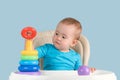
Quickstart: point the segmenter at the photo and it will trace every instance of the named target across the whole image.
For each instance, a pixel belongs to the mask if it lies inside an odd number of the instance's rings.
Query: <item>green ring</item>
[[[28,56],[22,55],[21,58],[21,60],[38,60],[38,56]]]

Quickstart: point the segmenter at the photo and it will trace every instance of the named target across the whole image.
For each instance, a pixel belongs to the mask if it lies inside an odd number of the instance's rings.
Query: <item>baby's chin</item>
[[[53,44],[54,45],[56,49],[60,50],[60,49],[57,45]]]

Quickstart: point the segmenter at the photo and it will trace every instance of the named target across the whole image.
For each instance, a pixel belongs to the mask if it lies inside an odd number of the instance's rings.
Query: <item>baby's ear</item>
[[[78,40],[77,39],[73,40],[73,41],[71,46],[74,47],[78,42]]]

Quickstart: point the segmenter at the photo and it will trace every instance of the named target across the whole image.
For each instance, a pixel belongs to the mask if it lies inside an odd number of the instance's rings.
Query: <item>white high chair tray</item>
[[[85,76],[86,75],[82,76],[79,76],[77,73],[77,71],[49,71],[41,70],[40,73],[41,71],[41,75],[29,75],[17,74],[14,72],[11,73],[9,77],[9,80],[117,80],[115,74],[113,72],[101,70],[97,70],[93,73],[89,74],[91,75]]]

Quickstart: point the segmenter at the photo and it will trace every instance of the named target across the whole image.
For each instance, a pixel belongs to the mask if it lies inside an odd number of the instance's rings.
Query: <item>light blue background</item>
[[[25,27],[29,25],[34,27],[39,31],[44,31],[56,29],[55,28],[58,22],[62,19],[66,17],[72,17],[77,19],[82,23],[83,29],[83,34],[89,39],[91,47],[91,55],[90,59],[89,66],[95,67],[98,69],[106,70],[115,72],[115,73],[119,79],[118,80],[120,79],[120,61],[119,63],[120,57],[120,35],[119,37],[120,31],[120,1],[118,0],[58,0],[9,0],[0,0],[0,79],[3,80],[8,80],[8,78],[11,72],[16,71],[17,71],[18,63],[20,59],[20,51],[23,50],[24,44],[24,40],[21,36],[20,33],[23,27]]]

